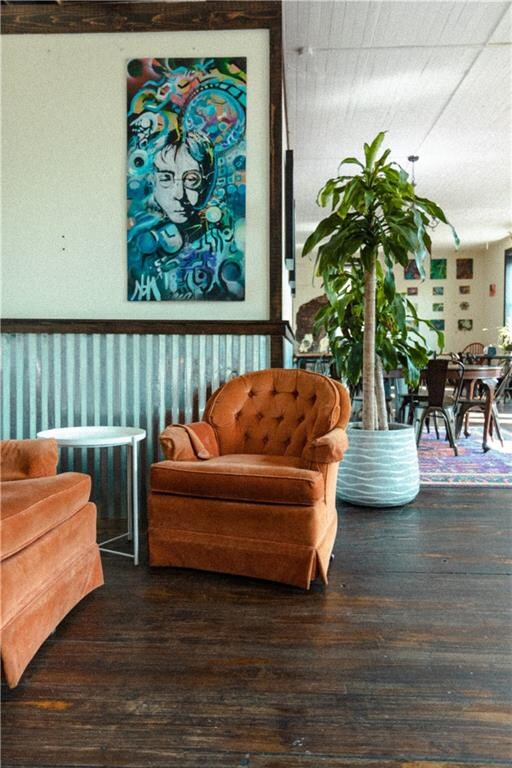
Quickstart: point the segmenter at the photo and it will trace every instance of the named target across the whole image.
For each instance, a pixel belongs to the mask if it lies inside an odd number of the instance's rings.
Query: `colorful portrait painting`
[[[443,258],[437,259],[432,258],[430,264],[430,279],[446,279],[447,275],[447,259]]]
[[[434,286],[432,290],[434,296],[440,296],[444,295],[444,287],[442,286]]]
[[[128,301],[208,300],[240,301],[245,299],[246,138],[246,58],[238,57],[189,59],[155,58],[132,59],[128,63]]]
[[[415,260],[409,260],[408,264],[404,268],[404,279],[409,280],[420,279],[420,273],[417,264]]]
[[[473,279],[473,258],[457,258],[456,261],[456,279]]]

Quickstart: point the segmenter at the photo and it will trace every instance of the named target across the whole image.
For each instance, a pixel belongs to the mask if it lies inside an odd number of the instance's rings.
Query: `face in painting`
[[[175,151],[172,147],[167,151],[162,151],[156,156],[155,163],[156,179],[154,193],[155,199],[170,221],[176,224],[185,224],[191,217],[194,207],[197,203],[204,182],[199,164],[190,154],[185,146],[181,145]]]

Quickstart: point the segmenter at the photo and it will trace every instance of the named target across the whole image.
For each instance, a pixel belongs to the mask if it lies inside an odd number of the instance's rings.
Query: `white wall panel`
[[[6,317],[164,319],[268,319],[269,300],[269,58],[269,30],[227,30],[223,31],[28,35],[7,35],[2,38],[2,118],[3,278],[2,313]],[[133,57],[246,56],[248,71],[247,138],[247,195],[246,300],[242,302],[127,302],[126,209],[126,61]]]

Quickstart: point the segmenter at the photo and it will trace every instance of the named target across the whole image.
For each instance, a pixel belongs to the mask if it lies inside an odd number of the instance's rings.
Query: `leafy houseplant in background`
[[[417,455],[412,427],[387,424],[383,379],[384,369],[402,367],[408,384],[415,385],[428,356],[428,347],[419,330],[419,319],[411,303],[396,291],[393,268],[398,264],[406,267],[411,258],[415,259],[421,276],[425,277],[424,260],[432,248],[428,228],[440,221],[450,226],[442,209],[434,202],[417,195],[406,171],[394,162],[388,162],[390,150],[379,153],[385,134],[381,131],[372,143],[364,145],[364,162],[354,157],[345,158],[339,166],[356,165],[355,175],[343,174],[328,180],[318,195],[318,203],[324,207],[330,203],[331,213],[319,223],[304,245],[303,256],[318,247],[315,270],[322,279],[329,304],[319,314],[318,321],[324,324],[330,339],[339,374],[354,384],[362,377],[362,424],[352,424],[350,435],[351,446],[340,468],[342,497],[355,503],[379,506],[391,506],[408,502],[416,495],[420,484],[416,481],[401,492],[397,487],[405,479],[393,475],[389,463],[395,447],[402,443],[407,451],[407,460],[401,449],[397,454],[397,463],[406,468],[406,476],[417,475]],[[459,240],[452,228],[456,244]]]

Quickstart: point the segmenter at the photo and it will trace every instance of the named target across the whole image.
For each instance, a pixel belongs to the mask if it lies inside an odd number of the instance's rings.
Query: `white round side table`
[[[60,447],[87,448],[96,448],[120,446],[124,445],[128,446],[127,479],[127,491],[128,506],[127,523],[128,527],[127,531],[119,535],[99,543],[100,549],[105,552],[131,557],[134,561],[134,565],[138,565],[139,561],[139,480],[138,443],[146,437],[146,431],[140,428],[116,426],[80,426],[45,430],[37,433],[37,438],[54,438]],[[128,553],[106,548],[105,545],[124,537],[132,537],[133,545],[133,553]]]

